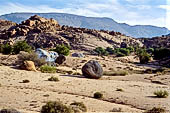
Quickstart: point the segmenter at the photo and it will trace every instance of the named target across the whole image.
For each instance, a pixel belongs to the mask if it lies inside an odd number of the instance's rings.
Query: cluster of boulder
[[[0,44],[8,43],[12,45],[17,41],[20,40],[24,40],[32,46],[36,48],[41,48],[39,47],[46,48],[53,48],[57,45],[59,44],[63,44],[71,46],[74,49],[84,50],[89,51],[89,48],[94,47],[90,45],[88,49],[87,47],[88,44],[86,42],[92,38],[100,39],[101,41],[105,41],[111,45],[115,45],[115,47],[119,47],[120,46],[120,42],[119,38],[123,37],[127,38],[126,43],[129,44],[141,43],[139,42],[138,42],[134,39],[130,37],[127,37],[120,33],[119,32],[100,30],[88,29],[84,28],[80,28],[65,26],[60,26],[56,20],[52,19],[48,19],[40,17],[40,16],[35,15],[33,16],[32,16],[28,19],[24,21],[20,24],[9,24],[10,28],[2,31],[0,31]],[[117,39],[119,40],[114,40]]]

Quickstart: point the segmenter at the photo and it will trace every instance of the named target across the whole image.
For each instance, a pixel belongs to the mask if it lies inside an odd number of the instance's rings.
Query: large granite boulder
[[[98,79],[102,77],[103,73],[103,70],[101,66],[97,61],[92,60],[88,61],[82,68],[82,70],[83,76],[84,76],[88,78]]]
[[[36,48],[36,53],[37,53],[39,58],[43,58],[47,61],[45,62],[56,62],[54,61],[58,58],[56,57],[59,57],[58,53],[53,51],[49,51],[49,52],[45,50],[38,48],[37,50]]]

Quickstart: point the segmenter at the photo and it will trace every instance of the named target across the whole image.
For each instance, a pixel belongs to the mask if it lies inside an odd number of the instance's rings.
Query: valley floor
[[[0,92],[0,109],[5,108],[14,108],[24,112],[25,113],[39,113],[43,105],[48,101],[54,101],[58,100],[62,101],[66,104],[69,104],[75,101],[79,102],[83,102],[87,107],[89,112],[102,112],[106,113],[116,109],[121,109],[122,113],[142,113],[144,110],[153,108],[154,107],[161,107],[166,108],[167,112],[170,112],[170,96],[167,98],[155,98],[152,92],[159,90],[167,90],[170,94],[170,79],[169,75],[163,75],[159,77],[155,77],[154,74],[130,74],[126,76],[104,76],[100,79],[97,80],[84,78],[83,76],[79,75],[70,75],[58,73],[54,74],[45,73],[37,72],[33,72],[22,70],[16,69],[12,67],[8,66],[0,66],[0,85],[1,83]],[[89,57],[83,58],[67,58],[67,66],[61,66],[56,68],[64,70],[71,70],[75,66],[70,63],[80,64],[80,68],[84,64],[83,60],[94,59],[99,60],[102,65],[105,64],[104,70],[108,70],[108,68],[113,67],[120,67],[125,68],[128,66],[140,69],[145,68],[145,67],[127,63],[122,63],[116,60],[114,61],[108,59],[104,59],[99,57]],[[102,92],[104,96],[103,99],[94,99],[92,95],[96,92]],[[59,82],[53,82],[47,81],[50,76],[55,76],[59,78]],[[158,84],[152,83],[149,78],[159,80],[166,84]],[[31,82],[28,83],[22,83],[22,81],[27,79]],[[118,88],[123,90],[123,92],[116,91]],[[78,67],[78,71],[81,72],[79,68]]]

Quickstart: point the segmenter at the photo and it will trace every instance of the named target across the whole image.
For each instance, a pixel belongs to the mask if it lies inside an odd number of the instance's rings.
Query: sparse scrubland
[[[0,37],[7,32],[14,40],[16,36],[21,36],[25,37],[25,41],[16,41],[15,39],[13,44],[7,41],[0,45],[0,65],[0,89],[3,93],[0,93],[0,109],[7,108],[14,108],[24,113],[63,113],[100,112],[113,112],[146,113],[169,113],[170,98],[169,94],[170,84],[170,76],[169,63],[170,50],[167,48],[158,48],[139,46],[143,44],[139,40],[126,36],[118,32],[101,30],[93,30],[82,28],[77,28],[66,26],[60,26],[55,20],[51,19],[50,20],[36,16],[32,16],[31,18],[18,25],[13,26],[12,28],[5,32],[0,33]],[[49,56],[44,56],[42,58],[34,51],[38,48],[41,48],[46,51]],[[54,51],[58,53],[58,57],[51,62],[47,61],[47,57],[53,57],[49,52]],[[73,57],[74,52],[84,54],[85,57]],[[27,29],[24,30],[23,26],[27,26]],[[18,29],[22,27],[23,29]]]

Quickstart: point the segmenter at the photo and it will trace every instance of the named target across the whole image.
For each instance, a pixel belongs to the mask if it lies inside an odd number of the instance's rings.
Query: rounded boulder
[[[82,68],[82,70],[83,76],[84,76],[88,78],[97,79],[101,78],[103,74],[103,70],[101,66],[97,61],[92,60],[88,61]]]

